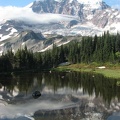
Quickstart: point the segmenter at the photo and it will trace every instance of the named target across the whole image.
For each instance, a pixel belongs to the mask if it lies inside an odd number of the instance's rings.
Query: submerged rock
[[[38,91],[35,91],[35,93],[34,91],[32,95],[34,99],[36,99],[40,97],[41,95],[42,94]]]

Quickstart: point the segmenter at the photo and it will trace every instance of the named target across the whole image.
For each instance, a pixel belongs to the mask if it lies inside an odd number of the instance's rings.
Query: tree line
[[[120,62],[120,34],[118,33],[115,35],[111,35],[108,31],[101,36],[94,35],[96,36],[93,37],[83,37],[81,41],[79,41],[75,40],[66,45],[58,47],[54,44],[53,43],[53,48],[52,50],[48,50],[42,53],[38,52],[34,53],[26,48],[28,47],[26,45],[24,49],[18,49],[16,53],[14,53],[13,54],[12,49],[6,52],[8,53],[3,54],[0,57],[0,72],[4,72],[24,70],[30,70],[34,69],[41,70],[56,67],[61,63],[65,62],[76,63],[89,63],[87,64],[94,62],[101,63],[110,62],[114,64]]]

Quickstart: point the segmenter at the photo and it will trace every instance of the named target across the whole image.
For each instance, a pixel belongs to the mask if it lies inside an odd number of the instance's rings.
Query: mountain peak
[[[93,0],[95,1],[89,0],[69,0],[70,2],[74,1],[78,1],[80,3],[87,3],[85,4],[90,3],[98,3],[103,1],[101,0]],[[65,1],[67,0],[55,0],[53,1],[60,2]],[[36,0],[36,2],[42,1],[40,2],[47,1],[45,0]]]
[[[40,4],[44,4],[44,5],[49,3],[48,7],[49,6],[51,6],[51,10],[52,8],[52,4],[54,4],[54,3],[58,5],[59,7],[59,5],[68,4],[75,4],[73,3],[77,4],[81,5],[81,4],[88,7],[92,9],[99,9],[104,8],[102,6],[104,2],[102,1],[104,0],[37,0],[34,2],[34,6],[36,3],[36,5]],[[106,6],[108,6],[107,4]]]
[[[75,0],[82,4],[98,4],[102,2],[102,0],[92,0],[94,1],[90,0]],[[70,0],[70,2],[76,1],[74,0]]]

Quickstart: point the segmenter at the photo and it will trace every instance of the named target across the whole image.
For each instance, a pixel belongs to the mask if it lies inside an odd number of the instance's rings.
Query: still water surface
[[[120,120],[120,116],[119,111],[120,113],[120,87],[116,84],[118,80],[106,78],[103,76],[98,74],[74,72],[46,72],[42,73],[22,73],[14,75],[15,74],[9,75],[0,75],[0,120]],[[32,96],[33,92],[37,90],[41,92],[41,96],[35,100]]]

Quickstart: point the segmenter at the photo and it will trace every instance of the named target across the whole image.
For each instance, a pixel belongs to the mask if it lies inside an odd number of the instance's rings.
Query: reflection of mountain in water
[[[74,91],[76,92],[82,90],[82,93],[80,94],[85,94],[94,95],[94,93],[96,97],[101,97],[106,101],[110,103],[111,100],[116,97],[119,99],[120,98],[120,94],[119,91],[120,87],[116,86],[116,80],[115,80],[108,78],[103,77],[105,76],[99,75],[94,75],[91,73],[85,73],[69,72],[59,73],[54,72],[52,73],[38,73],[40,74],[35,73],[31,74],[27,73],[28,74],[22,74],[6,76],[1,76],[0,79],[0,83],[4,86],[2,87],[3,91],[6,91],[10,93],[10,94],[15,96],[18,97],[22,95],[26,94],[26,95],[37,89],[38,89],[44,93],[61,93],[61,92],[65,94],[67,91],[69,95],[70,93],[65,89],[69,89],[70,91]]]
[[[3,115],[8,118],[11,118],[18,117],[14,120],[22,119],[20,118],[27,120],[26,116],[27,114],[27,117],[31,117],[31,116],[35,118],[35,120],[47,120],[51,117],[51,120],[68,120],[72,119],[75,120],[84,119],[82,118],[87,119],[91,118],[92,119],[99,120],[99,118],[102,120],[106,120],[109,115],[114,111],[119,111],[120,107],[119,101],[120,95],[119,90],[120,88],[116,86],[116,80],[106,78],[103,76],[90,73],[65,72],[54,72],[50,73],[46,72],[48,73],[28,73],[12,75],[1,75],[0,78],[0,83],[2,87],[0,87],[0,120]],[[41,95],[42,96],[37,99],[32,98],[32,93],[37,90],[41,91]],[[13,120],[15,119],[10,119]]]

